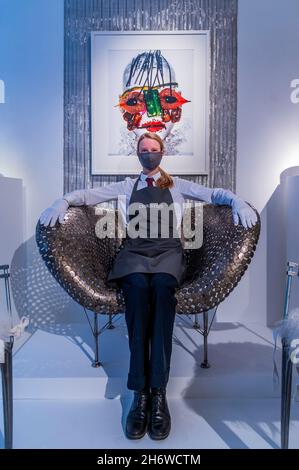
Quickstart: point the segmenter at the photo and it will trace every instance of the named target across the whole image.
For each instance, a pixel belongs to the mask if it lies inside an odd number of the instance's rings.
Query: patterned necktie
[[[152,177],[147,177],[145,180],[147,181],[147,185],[150,186],[154,186],[153,184],[154,178]]]

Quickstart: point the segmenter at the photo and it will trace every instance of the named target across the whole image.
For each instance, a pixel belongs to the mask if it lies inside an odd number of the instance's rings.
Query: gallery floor
[[[14,448],[143,448],[280,448],[280,410],[279,387],[273,383],[273,340],[271,330],[258,324],[222,323],[216,322],[210,333],[209,357],[211,364],[211,369],[202,369],[200,365],[203,352],[201,335],[193,329],[191,318],[177,316],[173,340],[172,370],[168,386],[169,405],[172,417],[172,431],[167,439],[159,442],[153,441],[147,436],[137,442],[126,439],[123,429],[132,394],[125,388],[129,357],[126,329],[123,314],[115,318],[115,329],[104,331],[100,338],[100,350],[102,367],[95,369],[90,366],[92,351],[92,337],[85,323],[66,325],[63,331],[45,331],[39,328],[32,332],[14,354]],[[296,392],[297,375],[294,384],[290,433],[290,448],[299,448],[299,404]],[[0,415],[0,447],[3,447],[2,410]],[[276,354],[278,369],[280,372],[280,348]],[[107,317],[101,317],[101,325],[105,323]]]

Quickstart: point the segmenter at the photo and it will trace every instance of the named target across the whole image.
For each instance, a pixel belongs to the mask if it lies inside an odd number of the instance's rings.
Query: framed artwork
[[[209,174],[209,128],[210,48],[209,31],[187,31],[91,31],[91,175],[134,175],[140,173],[140,164],[136,153],[137,141],[140,135],[147,131],[155,132],[164,140],[165,150],[161,165],[170,174],[198,175]]]

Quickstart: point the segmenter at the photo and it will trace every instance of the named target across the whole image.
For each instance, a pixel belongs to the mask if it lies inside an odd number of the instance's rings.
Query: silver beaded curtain
[[[72,190],[95,187],[124,179],[124,175],[90,175],[91,145],[90,104],[90,31],[159,30],[210,30],[211,47],[210,108],[209,124],[210,132],[209,148],[210,158],[210,175],[178,175],[182,177],[212,187],[222,187],[235,191],[236,157],[237,68],[237,0],[65,0],[64,21],[64,150],[64,193]]]

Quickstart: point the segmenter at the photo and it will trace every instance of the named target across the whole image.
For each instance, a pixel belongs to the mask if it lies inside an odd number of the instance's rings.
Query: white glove
[[[237,196],[232,191],[221,188],[214,188],[211,199],[213,204],[226,204],[232,207],[233,220],[235,225],[238,225],[239,219],[240,218],[242,224],[246,229],[252,227],[256,223],[258,219],[255,211],[243,200]]]
[[[54,226],[57,220],[58,219],[60,223],[63,223],[64,217],[69,206],[69,205],[66,199],[61,198],[56,200],[55,200],[53,204],[42,212],[39,219],[40,223],[46,226],[50,225],[52,227]]]
[[[234,198],[236,199],[233,199],[231,204],[234,224],[238,226],[239,218],[240,218],[242,225],[246,228],[250,228],[254,226],[257,221],[257,216],[255,212],[246,202],[239,198]]]

